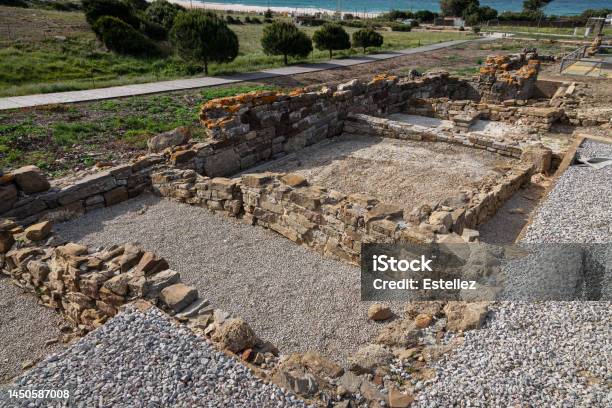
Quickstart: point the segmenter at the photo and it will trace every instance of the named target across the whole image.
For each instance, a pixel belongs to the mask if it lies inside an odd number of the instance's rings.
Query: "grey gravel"
[[[438,377],[417,395],[416,407],[486,407],[509,406],[542,407],[612,407],[612,394],[609,389],[612,376],[612,301],[549,302],[497,302],[493,304],[487,321],[482,329],[465,332],[464,342],[456,351],[433,364]],[[612,242],[612,167],[601,170],[572,166],[562,175],[550,195],[541,205],[522,243],[567,243],[583,250],[582,265],[587,270],[596,270],[593,264],[604,262],[607,250]],[[612,148],[608,145],[588,141],[578,153],[583,155],[598,156]],[[527,268],[515,268],[514,282],[531,279],[536,272]],[[586,274],[585,279],[587,284],[594,279]],[[605,243],[608,245],[592,245],[592,243]],[[556,245],[556,251],[564,249]],[[587,293],[586,297],[597,295]],[[453,337],[448,335],[446,341]]]
[[[591,243],[610,243],[612,234],[612,166],[597,170],[589,167],[577,166],[570,166],[558,180],[553,190],[547,199],[538,210],[524,237],[524,242]],[[585,141],[583,147],[579,149],[578,154],[582,157],[594,157],[612,153],[612,145],[590,141]]]
[[[205,209],[160,199],[153,196],[144,196],[113,207],[93,211],[70,222],[56,225],[55,230],[63,238],[96,246],[101,246],[134,241],[166,258],[172,269],[179,271],[184,282],[196,286],[201,297],[206,298],[215,306],[244,318],[261,338],[273,342],[283,353],[316,350],[339,362],[371,339],[382,326],[367,319],[368,302],[360,302],[360,270],[356,267],[322,257],[312,250],[298,245],[273,232],[257,226],[251,226],[230,218],[212,213]],[[147,209],[143,215],[139,214],[144,205]]]
[[[61,350],[64,346],[59,339],[61,334],[60,327],[66,323],[57,312],[39,305],[35,296],[12,284],[10,279],[0,274],[0,383],[5,383],[21,373],[23,364],[32,363],[56,351]]]
[[[65,404],[71,407],[261,407],[305,407],[304,403],[296,397],[274,385],[264,383],[243,365],[215,349],[208,341],[198,337],[189,330],[171,322],[167,316],[154,307],[145,312],[130,307],[97,330],[90,333],[70,348],[43,361],[39,365],[16,380],[11,389],[69,389],[72,394],[71,400]],[[47,407],[47,402],[40,400],[0,401],[1,407]]]
[[[514,406],[537,407],[608,407],[612,405],[612,396],[606,383],[612,380],[611,334],[612,320],[612,311],[610,302],[574,302],[514,303],[504,302],[493,305],[491,317],[483,329],[466,332],[464,344],[452,354],[435,363],[433,367],[438,371],[437,381],[417,395],[416,407],[499,407]],[[589,377],[594,384],[588,385]]]

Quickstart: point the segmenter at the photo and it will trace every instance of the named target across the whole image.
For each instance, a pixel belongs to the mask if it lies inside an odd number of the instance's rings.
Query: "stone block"
[[[107,170],[84,178],[72,185],[64,188],[59,192],[58,201],[61,205],[66,205],[93,195],[100,194],[111,190],[116,187],[116,180]]]
[[[28,166],[22,167],[12,172],[15,182],[19,188],[21,190],[27,194],[31,194],[45,191],[50,188],[50,183],[38,167],[32,165]]]
[[[167,148],[181,145],[187,143],[191,136],[190,128],[186,127],[179,127],[177,128],[157,135],[150,138],[147,142],[147,146],[150,152],[160,152]]]
[[[204,164],[204,171],[206,175],[212,177],[229,176],[239,172],[241,170],[240,157],[232,148],[219,150],[216,154],[206,157]]]
[[[160,294],[161,301],[173,311],[177,313],[181,311],[194,301],[198,297],[198,293],[196,289],[181,283],[177,283],[163,289]]]
[[[51,233],[53,225],[51,221],[44,221],[39,223],[32,225],[25,229],[25,235],[27,239],[34,241],[39,241],[47,238]]]
[[[109,191],[103,194],[106,206],[111,206],[119,203],[128,199],[129,197],[128,190],[125,186],[121,186]]]

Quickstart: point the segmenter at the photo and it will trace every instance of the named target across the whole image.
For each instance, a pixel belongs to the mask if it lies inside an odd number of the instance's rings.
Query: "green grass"
[[[181,126],[191,126],[193,140],[205,140],[205,129],[199,125],[198,111],[200,104],[210,99],[259,90],[272,90],[278,87],[256,84],[243,84],[193,91],[189,93],[140,96],[75,105],[52,105],[25,111],[16,111],[0,114],[0,169],[9,169],[28,164],[35,164],[53,176],[58,176],[76,167],[89,166],[100,160],[112,160],[122,153],[137,152],[146,148],[146,142],[152,135]]]
[[[87,89],[136,83],[140,83],[204,75],[201,66],[186,62],[173,55],[162,58],[136,58],[105,51],[85,22],[82,13],[35,10],[38,16],[31,33],[25,28],[11,36],[0,38],[0,97]],[[264,54],[260,42],[264,25],[229,25],[239,38],[240,46],[238,57],[229,64],[214,64],[209,65],[210,75],[226,75],[283,66],[282,56],[269,56]],[[455,39],[469,37],[470,33],[448,32],[398,32],[384,31],[385,43],[380,49],[369,49],[369,53],[407,48]],[[12,12],[10,25],[29,25],[32,11],[4,7],[0,7],[0,27],[4,25],[2,14],[5,10]],[[39,30],[46,30],[45,23],[51,31],[70,23],[71,29],[59,38],[54,35],[40,35]],[[361,49],[351,49],[334,52],[334,58],[364,55]],[[316,50],[304,62],[315,62],[328,59],[328,52]],[[317,27],[305,27],[303,28],[311,37]],[[350,35],[356,28],[346,28]],[[303,62],[295,59],[290,59],[290,63]]]

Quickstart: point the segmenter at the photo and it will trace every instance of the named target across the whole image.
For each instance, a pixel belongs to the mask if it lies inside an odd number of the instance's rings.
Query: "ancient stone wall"
[[[246,174],[238,178],[208,178],[190,170],[168,169],[152,175],[154,191],[163,196],[185,203],[204,207],[239,218],[248,223],[271,229],[295,242],[309,247],[325,255],[353,263],[358,263],[362,243],[433,242],[438,237],[451,233],[462,234],[465,228],[474,228],[489,219],[520,186],[528,182],[534,166],[533,161],[527,160],[495,180],[487,180],[477,189],[466,191],[457,197],[451,197],[443,203],[422,206],[417,208],[404,208],[381,202],[374,197],[361,194],[346,195],[339,192],[311,185],[303,177],[293,174],[271,173]]]
[[[565,113],[564,108],[544,106],[527,106],[526,101],[518,100],[506,100],[502,104],[479,102],[468,100],[451,100],[447,98],[432,98],[417,100],[406,108],[406,113],[425,116],[436,117],[442,119],[452,120],[467,115],[474,119],[482,119],[510,123],[532,127],[544,131],[550,130],[552,124],[565,119]]]
[[[523,53],[508,55],[493,55],[488,57],[475,78],[474,83],[481,97],[481,101],[486,102],[500,103],[506,100],[528,100],[534,95],[536,82],[540,67],[540,63],[536,52]]]
[[[166,161],[163,156],[149,155],[134,162],[95,172],[76,180],[71,178],[52,183],[48,182],[39,169],[34,166],[27,166],[0,177],[0,217],[15,219],[25,225],[35,222],[44,217],[49,219],[60,218],[69,218],[74,215],[83,213],[94,209],[113,205],[138,195],[150,187],[150,173],[154,167]]]
[[[233,175],[264,161],[277,158],[342,132],[344,121],[349,113],[364,113],[380,116],[402,111],[414,99],[446,96],[464,99],[474,97],[474,90],[468,82],[449,77],[447,73],[433,73],[414,80],[399,79],[398,77],[381,75],[368,82],[354,80],[344,84],[296,90],[290,93],[266,92],[257,92],[209,101],[202,106],[200,117],[209,135],[209,140],[186,152],[176,152],[172,162],[179,167],[193,169],[201,174],[213,177]]]

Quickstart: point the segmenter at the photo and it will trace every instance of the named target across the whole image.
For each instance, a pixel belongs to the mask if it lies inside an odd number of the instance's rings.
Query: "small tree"
[[[304,32],[300,30],[292,23],[282,22],[278,21],[264,27],[263,35],[261,41],[262,48],[267,55],[283,55],[285,65],[288,65],[288,56],[305,58],[312,50],[312,41]]]
[[[118,18],[110,16],[103,16],[97,19],[93,27],[95,33],[108,49],[121,54],[126,54],[135,56],[148,55],[155,55],[159,54],[159,50],[155,43],[131,26]]]
[[[146,10],[145,14],[149,20],[163,26],[169,31],[172,27],[175,19],[179,12],[184,11],[186,9],[178,4],[172,3],[165,0],[154,0]]]
[[[238,54],[239,45],[237,35],[228,28],[226,23],[214,13],[197,10],[191,10],[177,15],[171,33],[171,40],[181,58],[195,62],[203,63],[205,72],[208,75],[208,62],[232,62]]]
[[[367,47],[378,47],[382,46],[383,42],[383,36],[371,28],[365,28],[357,31],[353,33],[353,45],[356,47],[363,47],[364,53],[366,52]]]
[[[82,0],[83,10],[84,10],[87,22],[93,27],[98,19],[103,16],[111,16],[121,20],[136,29],[139,29],[140,23],[140,19],[136,16],[135,11],[131,6],[118,0]]]
[[[333,56],[333,50],[341,50],[351,48],[350,39],[348,34],[343,27],[337,24],[327,23],[314,33],[313,40],[318,50],[328,50],[331,59]]]
[[[443,16],[462,16],[467,8],[471,6],[479,7],[479,0],[440,0],[440,9]]]
[[[523,10],[527,12],[540,12],[542,8],[543,8],[547,5],[553,1],[551,0],[524,0],[523,3]]]

